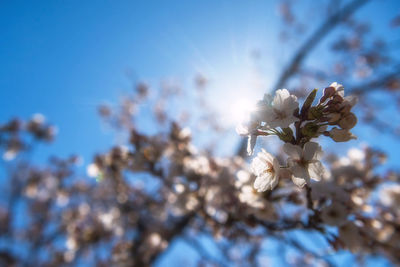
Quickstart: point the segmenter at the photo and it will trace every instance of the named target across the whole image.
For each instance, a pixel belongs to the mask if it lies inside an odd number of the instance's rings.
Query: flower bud
[[[342,114],[346,114],[350,113],[352,107],[348,105],[344,105],[341,109],[340,111]]]
[[[288,128],[284,128],[283,127],[282,132],[279,136],[280,139],[285,142],[292,142],[294,139],[293,132],[291,128],[287,127]]]
[[[335,95],[332,99],[334,102],[341,103],[343,102],[343,97],[342,97],[339,95]]]
[[[332,139],[336,142],[344,142],[348,141],[352,139],[356,139],[357,137],[355,136],[346,129],[339,129],[335,127],[333,129],[329,131],[329,134]]]
[[[324,89],[324,93],[323,96],[327,98],[331,97],[332,96],[335,94],[336,90],[335,88],[330,86],[331,87],[328,87]]]
[[[309,137],[315,137],[319,129],[319,126],[317,124],[310,122],[309,121],[301,130],[302,134]]]
[[[329,117],[329,123],[334,123],[340,120],[341,116],[341,114],[339,113],[330,113],[328,114],[327,115],[328,119]]]
[[[348,96],[344,97],[344,104],[348,105],[352,107],[358,102],[358,100],[357,96]]]
[[[308,111],[312,104],[316,96],[317,90],[318,89],[314,89],[307,97],[304,103],[302,108],[301,109],[301,115],[306,116],[307,116]]]
[[[356,125],[357,121],[357,117],[352,113],[348,113],[348,114],[341,118],[341,119],[338,124],[342,129],[350,129],[352,128]]]
[[[308,119],[312,120],[314,119],[318,119],[322,117],[323,116],[323,112],[322,112],[321,108],[315,107],[311,107],[309,110],[308,115]]]
[[[343,107],[341,104],[341,103],[336,102],[332,100],[330,100],[330,102],[329,100],[327,104],[327,108],[326,110],[330,112],[340,112]]]
[[[342,84],[337,84],[339,83],[335,82],[333,83],[328,87],[333,87],[335,89],[335,93],[338,95],[339,95],[343,97],[344,95],[344,88]]]

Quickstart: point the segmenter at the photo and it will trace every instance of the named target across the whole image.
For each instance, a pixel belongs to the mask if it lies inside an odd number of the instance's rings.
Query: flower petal
[[[293,95],[291,95],[285,99],[283,105],[284,103],[283,109],[289,114],[293,114],[294,110],[298,108],[299,106],[298,102],[297,101],[297,97]]]
[[[301,188],[304,187],[305,183],[306,185],[306,180],[302,178],[299,178],[292,176],[292,180],[294,184],[295,184]]]
[[[251,164],[251,168],[253,172],[256,176],[258,176],[265,172],[266,168],[266,166],[265,162],[258,157],[255,157],[252,162]]]
[[[322,178],[326,172],[326,170],[322,164],[321,162],[317,161],[313,163],[310,163],[308,166],[309,174],[311,178],[317,181],[319,181],[321,180],[321,176]]]
[[[310,176],[308,170],[305,168],[301,166],[297,165],[293,165],[290,169],[292,173],[293,177],[297,178],[301,178],[306,180],[308,182],[310,180]]]
[[[273,101],[273,105],[275,109],[284,110],[284,102],[289,96],[290,98],[290,94],[287,89],[280,89],[276,91],[275,96]]]
[[[275,159],[271,154],[267,152],[263,149],[261,149],[262,151],[257,154],[257,158],[258,157],[263,160],[270,163],[272,166],[274,159],[275,161]]]
[[[318,143],[312,142],[307,142],[304,146],[304,151],[303,156],[306,161],[311,161],[314,157],[315,156],[319,156],[318,154],[321,149],[321,148]]]
[[[257,135],[249,135],[248,137],[247,152],[249,156],[253,154],[254,150],[254,148],[256,144]]]
[[[254,188],[259,192],[263,192],[269,189],[272,189],[273,175],[270,173],[265,173],[262,175],[257,177],[254,183]]]
[[[302,151],[301,147],[294,145],[293,145],[289,143],[285,143],[283,146],[283,151],[292,159],[296,160],[300,160],[302,155]]]

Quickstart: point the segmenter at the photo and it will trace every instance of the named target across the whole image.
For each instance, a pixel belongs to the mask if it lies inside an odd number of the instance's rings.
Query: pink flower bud
[[[356,139],[357,137],[355,136],[346,129],[339,129],[335,127],[330,131],[329,130],[330,137],[336,142],[344,142],[348,141],[352,139]]]
[[[354,127],[356,125],[357,121],[357,117],[352,113],[348,113],[348,114],[341,118],[338,125],[343,129],[350,129]]]

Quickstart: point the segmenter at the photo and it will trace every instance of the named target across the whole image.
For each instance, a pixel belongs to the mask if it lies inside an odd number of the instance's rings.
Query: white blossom
[[[277,90],[274,98],[271,104],[267,107],[263,113],[263,120],[269,127],[274,128],[278,127],[285,128],[290,127],[288,126],[299,119],[293,115],[295,110],[299,107],[299,104],[296,96],[290,94],[286,88]],[[268,99],[265,96],[264,99]]]
[[[6,161],[10,161],[14,159],[15,159],[18,153],[18,151],[13,149],[9,150],[8,150],[5,152],[4,153],[2,158],[4,158],[2,159]]]
[[[243,186],[242,186],[238,195],[240,202],[245,203],[251,207],[258,209],[260,209],[264,207],[263,199],[261,198],[259,194],[257,194],[251,186],[252,185],[245,185]]]
[[[398,208],[400,204],[400,185],[398,184],[394,184],[392,185],[387,185],[382,188],[379,193],[379,198],[381,203],[386,206],[388,207],[393,206]]]
[[[292,175],[292,179],[295,184],[301,187],[303,187],[306,183],[310,181],[310,178],[319,181],[326,171],[321,162],[319,161],[322,155],[322,151],[321,146],[314,142],[307,142],[304,146],[304,148],[289,143],[285,143],[283,147],[284,152],[289,156],[288,160],[288,164]]]
[[[253,172],[257,177],[254,184],[254,188],[259,192],[263,192],[269,189],[273,189],[277,185],[279,181],[279,168],[280,168],[278,160],[266,151],[262,149],[253,160],[251,166]]]
[[[365,151],[362,150],[358,148],[354,147],[350,149],[349,149],[347,153],[347,156],[352,163],[354,165],[358,165],[362,163],[365,159],[366,156]]]
[[[91,177],[98,177],[101,171],[100,170],[96,164],[92,163],[87,166],[87,170],[86,171],[88,176]]]

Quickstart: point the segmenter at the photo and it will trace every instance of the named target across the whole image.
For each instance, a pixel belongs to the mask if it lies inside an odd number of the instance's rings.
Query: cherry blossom
[[[277,159],[267,152],[262,149],[253,160],[251,166],[253,171],[257,177],[254,184],[254,188],[259,192],[263,192],[269,189],[273,189],[277,185],[279,181],[279,163]]]
[[[295,111],[299,106],[296,96],[290,94],[287,89],[280,89],[276,91],[274,98],[272,102],[266,109],[264,113],[263,113],[265,121],[269,127],[274,128],[278,127],[285,128],[290,127],[288,126],[299,119],[293,115]],[[264,99],[268,99],[265,96]]]
[[[322,154],[322,150],[318,143],[313,142],[309,142],[304,145],[304,149],[299,146],[290,144],[291,143],[285,143],[283,147],[284,152],[289,156],[288,161],[288,166],[292,173],[292,179],[295,184],[301,187],[310,182],[310,178],[319,181],[322,175],[326,172],[325,169],[320,161]]]

